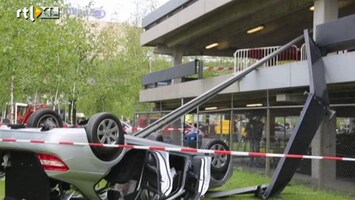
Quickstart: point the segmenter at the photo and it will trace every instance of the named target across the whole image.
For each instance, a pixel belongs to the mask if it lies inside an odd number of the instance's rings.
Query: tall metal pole
[[[182,131],[180,131],[180,145],[183,146],[184,142],[184,133],[185,129],[184,131],[185,126],[185,122],[186,118],[185,120],[185,115],[181,117],[180,118],[180,127]],[[185,105],[184,104],[184,98],[181,98],[181,106]]]
[[[196,148],[199,148],[199,135],[203,133],[200,133],[200,128],[199,130],[200,124],[200,114],[199,105],[197,108],[197,116],[196,129],[197,133],[196,140]]]
[[[134,134],[134,136],[142,137],[146,137],[155,131],[167,124],[172,122],[178,118],[193,110],[196,107],[202,104],[215,96],[220,92],[237,81],[244,77],[248,74],[256,69],[269,60],[287,49],[292,45],[302,40],[304,36],[301,35],[291,41],[269,55],[263,58],[246,69],[242,71],[237,73],[225,81],[221,83],[209,90],[192,100],[166,115],[153,123],[142,130]]]
[[[13,75],[11,76],[10,91],[10,124],[14,124],[16,123],[15,120],[15,108],[14,91],[14,84],[15,76]]]
[[[269,94],[269,90],[267,90],[267,106],[266,123],[266,152],[270,152],[270,107]],[[270,158],[266,158],[265,174],[268,176],[270,175]]]
[[[229,139],[229,146],[232,147],[233,143],[233,135],[237,136],[237,133],[235,131],[235,123],[236,119],[235,121],[233,114],[234,115],[233,109],[234,111],[234,101],[233,94],[231,94],[231,110],[230,114],[229,135],[230,136]]]

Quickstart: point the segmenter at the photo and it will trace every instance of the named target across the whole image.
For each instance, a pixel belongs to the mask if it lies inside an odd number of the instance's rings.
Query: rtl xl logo
[[[29,19],[33,22],[37,19],[35,18],[48,19],[59,19],[60,11],[59,7],[38,7],[30,6],[29,8],[25,7],[22,9],[18,9],[17,12],[17,18],[21,18],[21,13],[26,20]]]

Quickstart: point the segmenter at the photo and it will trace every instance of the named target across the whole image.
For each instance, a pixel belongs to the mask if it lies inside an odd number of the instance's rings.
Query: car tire
[[[211,171],[214,172],[225,172],[228,168],[231,161],[231,156],[229,155],[214,155],[212,156],[211,167]],[[227,144],[223,141],[219,139],[214,139],[206,142],[202,147],[203,149],[216,150],[229,151],[230,149]]]
[[[88,122],[85,128],[86,130],[87,136],[89,143],[112,144],[124,144],[124,131],[122,126],[119,120],[116,116],[111,113],[105,112],[101,112],[103,113],[98,113],[91,117]],[[103,147],[91,145],[91,148],[96,157],[103,161],[111,161],[119,156],[123,149],[119,148]]]
[[[48,109],[40,109],[42,110],[37,110],[31,114],[31,115],[26,125],[26,127],[39,128],[41,127],[44,130],[49,130],[53,128],[56,128],[63,127],[63,122],[61,118],[58,113],[52,110]]]
[[[164,142],[164,139],[162,135],[158,135],[156,138],[156,141],[163,142]]]

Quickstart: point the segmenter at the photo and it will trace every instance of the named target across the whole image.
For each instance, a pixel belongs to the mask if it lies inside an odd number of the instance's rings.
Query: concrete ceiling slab
[[[314,0],[247,0],[235,0],[231,1],[225,0],[217,5],[215,0],[197,0],[186,8],[169,17],[170,23],[163,25],[164,21],[156,25],[145,31],[142,35],[142,44],[146,46],[152,46],[156,47],[155,52],[162,54],[171,54],[172,50],[176,48],[183,49],[184,56],[193,55],[230,56],[238,49],[281,45],[302,34],[304,29],[312,29],[313,25],[313,12],[309,9],[313,4]],[[355,1],[339,0],[339,17],[355,13]],[[247,34],[246,30],[259,25],[264,25],[265,27],[262,31],[252,34]],[[218,41],[219,46],[207,51],[204,46]],[[204,7],[198,16],[198,10],[194,9],[186,10],[192,6]],[[173,21],[180,24],[177,26],[172,26]],[[157,34],[160,32],[164,34]]]

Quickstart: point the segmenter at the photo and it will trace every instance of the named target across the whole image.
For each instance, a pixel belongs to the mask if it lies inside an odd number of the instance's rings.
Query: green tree
[[[140,36],[142,29],[137,22],[144,11],[135,13],[136,20],[129,23],[118,24],[112,23],[102,29],[98,28],[96,24],[87,20],[84,16],[72,17],[61,15],[61,20],[42,20],[38,19],[34,22],[16,17],[16,10],[31,6],[41,5],[40,1],[34,0],[31,4],[18,0],[8,1],[0,0],[0,38],[0,81],[4,87],[0,87],[0,104],[1,108],[10,100],[11,82],[14,86],[14,92],[16,101],[26,102],[29,96],[43,97],[44,95],[48,98],[41,100],[48,100],[52,103],[57,103],[57,99],[77,101],[78,109],[90,115],[102,111],[110,111],[120,116],[131,117],[136,109],[150,109],[138,103],[139,90],[142,89],[140,78],[151,70],[157,70],[169,66],[165,60],[158,56],[154,56],[154,60],[149,62],[152,57],[152,48],[140,47]],[[46,5],[65,7],[62,1],[46,1]],[[148,65],[153,62],[153,66]]]
[[[40,1],[32,1],[32,4],[17,0],[11,1],[0,0],[0,35],[2,39],[0,43],[2,50],[0,53],[0,81],[7,87],[3,87],[0,91],[1,98],[0,105],[2,108],[5,103],[10,101],[9,97],[11,92],[9,87],[13,82],[16,101],[26,101],[27,97],[36,94],[48,96],[53,104],[59,94],[75,100],[81,88],[84,87],[87,76],[90,72],[95,55],[93,42],[95,35],[91,31],[91,25],[87,24],[83,17],[69,17],[61,14],[61,20],[44,20],[38,19],[34,22],[16,17],[16,11],[25,7],[36,6],[41,6]],[[46,1],[46,5],[64,7],[63,3],[59,1]]]
[[[141,79],[145,74],[149,73],[150,68],[149,66],[152,53],[152,48],[142,47],[140,44],[140,35],[142,31],[141,27],[128,23],[116,24],[118,23],[112,23],[101,30],[97,37],[99,46],[99,55],[97,60],[95,60],[95,75],[91,79],[91,84],[81,98],[78,104],[80,110],[84,110],[91,114],[102,111],[109,111],[113,112],[119,116],[131,117],[136,110],[145,110],[151,108],[139,103],[139,92],[142,88]],[[154,64],[153,70],[156,70],[168,67],[167,61],[159,56],[154,56],[152,64]]]

